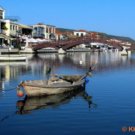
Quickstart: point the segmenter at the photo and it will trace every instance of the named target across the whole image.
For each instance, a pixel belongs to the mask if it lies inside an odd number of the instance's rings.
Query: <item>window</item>
[[[0,11],[0,19],[3,19],[3,11]]]
[[[47,26],[46,29],[46,33],[50,32],[49,31]]]
[[[81,33],[81,37],[85,36],[83,35],[85,34]]]
[[[10,30],[12,30],[12,25],[10,25]]]
[[[15,26],[13,24],[13,30],[15,30]]]
[[[79,37],[79,33],[76,33],[76,36]]]

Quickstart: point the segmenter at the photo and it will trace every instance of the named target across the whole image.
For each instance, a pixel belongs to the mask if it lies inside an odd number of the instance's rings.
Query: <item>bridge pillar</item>
[[[65,54],[67,52],[61,48],[59,50],[58,48],[58,53],[61,54]]]

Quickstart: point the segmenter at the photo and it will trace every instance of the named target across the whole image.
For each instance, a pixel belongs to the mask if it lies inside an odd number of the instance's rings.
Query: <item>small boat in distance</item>
[[[18,54],[14,55],[0,55],[0,63],[1,61],[4,62],[9,61],[7,62],[11,61],[9,62],[14,61],[26,61],[27,57],[22,55],[16,55]]]
[[[59,76],[57,75],[53,76],[48,80],[38,80],[28,81],[24,81],[19,84],[19,88],[21,85],[24,89],[25,93],[28,97],[36,96],[49,95],[54,95],[58,94],[72,91],[78,89],[84,88],[85,86],[85,78],[88,77],[86,76],[91,74],[88,72],[84,75],[63,75]]]

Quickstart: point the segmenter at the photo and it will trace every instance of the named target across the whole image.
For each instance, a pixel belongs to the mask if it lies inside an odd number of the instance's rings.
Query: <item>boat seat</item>
[[[48,81],[48,85],[55,85],[59,84],[63,85],[70,84],[69,82],[65,81],[62,79],[55,79],[57,80],[52,80],[54,81],[50,80]]]

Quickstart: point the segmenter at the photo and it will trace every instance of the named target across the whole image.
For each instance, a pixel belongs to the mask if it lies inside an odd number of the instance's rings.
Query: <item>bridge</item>
[[[41,50],[39,49],[50,47],[57,49],[62,48],[63,50],[67,50],[71,48],[78,46],[76,45],[85,44],[89,44],[93,42],[96,42],[111,46],[121,51],[124,49],[129,50],[133,50],[135,49],[135,45],[131,44],[133,45],[128,45],[125,43],[126,44],[120,43],[113,41],[103,39],[99,38],[101,39],[95,39],[97,38],[94,39],[89,36],[83,36],[85,37],[80,37],[72,39],[61,41],[54,41],[50,42],[40,43],[36,45],[33,45],[32,47],[34,51]]]

